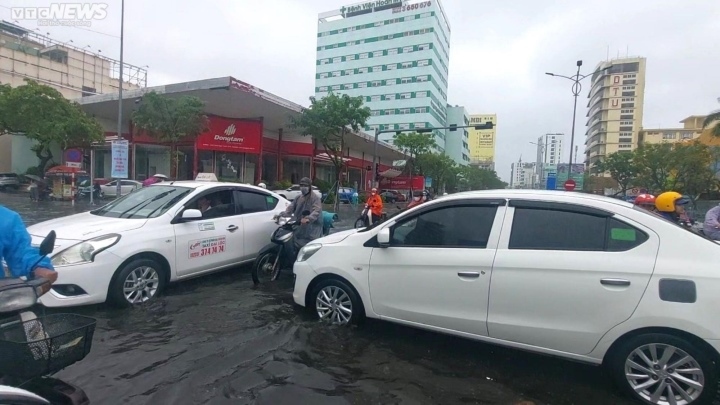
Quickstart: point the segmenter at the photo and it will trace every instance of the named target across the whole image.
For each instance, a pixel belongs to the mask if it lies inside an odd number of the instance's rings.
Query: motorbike
[[[355,222],[354,227],[356,229],[365,228],[369,226],[371,224],[372,220],[372,215],[370,209],[366,206],[362,211],[360,215]]]
[[[297,256],[297,250],[294,244],[294,232],[301,224],[299,219],[282,215],[273,217],[273,219],[279,227],[271,234],[271,242],[261,249],[253,265],[252,272],[252,278],[255,285],[260,284],[261,280],[274,281],[278,278],[282,269],[291,267]],[[310,211],[302,211],[302,217],[310,215]]]
[[[44,279],[29,279],[5,278],[0,280],[0,360],[0,404],[41,404],[84,405],[89,404],[89,399],[83,390],[78,387],[49,376],[81,360],[90,352],[96,323],[95,319],[79,315],[67,314],[37,315],[28,309],[35,305],[42,292],[49,288],[49,281]],[[55,240],[55,232],[50,232],[40,246],[40,252],[43,258],[53,251]]]
[[[36,196],[35,197],[31,191],[30,195],[30,199],[38,201],[55,201],[56,197],[52,190],[48,185],[43,187],[38,187]]]
[[[76,194],[76,198],[81,199],[89,198],[91,192],[93,192],[93,199],[100,199],[104,198],[104,193],[101,188],[92,186],[86,186],[78,188],[78,193]]]

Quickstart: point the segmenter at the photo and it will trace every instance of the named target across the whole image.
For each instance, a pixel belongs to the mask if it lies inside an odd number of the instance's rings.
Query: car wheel
[[[165,278],[163,274],[164,269],[159,263],[154,260],[148,259],[138,259],[130,262],[120,269],[114,278],[110,285],[109,298],[112,304],[122,307],[128,307],[148,302],[156,298],[165,287]]]
[[[328,279],[320,282],[314,289],[312,295],[315,301],[315,310],[320,320],[335,325],[344,326],[354,324],[358,324],[363,321],[365,316],[361,301],[353,289],[344,282],[337,279]]]
[[[662,334],[645,334],[630,338],[615,351],[610,367],[612,375],[616,382],[626,393],[647,404],[681,404],[691,405],[711,404],[717,395],[718,381],[717,371],[709,354],[689,341],[672,335]]]

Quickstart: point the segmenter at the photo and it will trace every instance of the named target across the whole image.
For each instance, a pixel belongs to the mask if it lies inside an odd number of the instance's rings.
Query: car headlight
[[[79,264],[83,263],[92,262],[97,254],[115,244],[120,240],[121,236],[117,234],[108,234],[76,244],[53,256],[51,261],[54,266],[66,266]]]
[[[300,251],[297,258],[297,262],[302,262],[307,260],[311,257],[318,251],[319,251],[322,246],[321,244],[309,244],[305,246],[300,250]]]

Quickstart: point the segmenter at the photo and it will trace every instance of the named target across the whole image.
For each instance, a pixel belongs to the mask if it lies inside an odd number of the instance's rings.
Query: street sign
[[[111,158],[112,162],[111,169],[111,177],[118,179],[128,179],[128,157],[129,143],[125,140],[121,141],[113,141],[111,148]]]
[[[566,191],[574,191],[576,187],[576,182],[572,179],[568,179],[568,180],[564,182],[564,187]]]

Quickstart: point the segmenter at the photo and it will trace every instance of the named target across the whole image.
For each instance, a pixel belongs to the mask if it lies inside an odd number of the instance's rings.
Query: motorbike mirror
[[[310,215],[311,212],[309,210],[305,210],[303,211],[302,212],[302,216],[306,216]]]
[[[56,233],[54,230],[49,232],[49,233],[44,239],[41,243],[39,249],[41,255],[46,256],[50,254],[54,249],[56,238]]]

